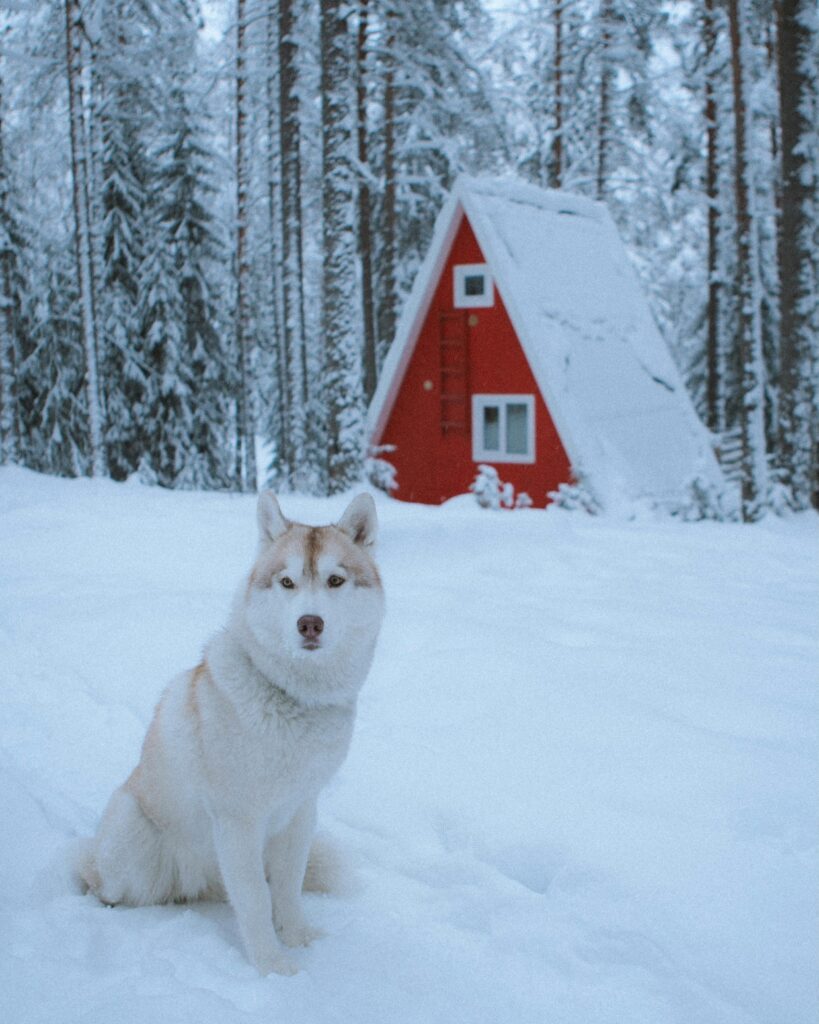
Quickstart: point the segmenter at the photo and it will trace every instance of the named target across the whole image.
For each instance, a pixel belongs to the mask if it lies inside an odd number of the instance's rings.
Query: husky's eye
[[[282,587],[286,589],[293,589],[295,585],[292,579],[287,576],[282,576],[279,581]]]
[[[340,587],[346,582],[344,578],[338,575],[334,574],[329,577],[327,582],[329,587],[334,588]]]

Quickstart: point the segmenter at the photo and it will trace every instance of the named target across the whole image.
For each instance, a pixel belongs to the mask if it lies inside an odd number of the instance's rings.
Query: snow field
[[[171,675],[195,662],[208,635],[218,626],[256,545],[253,498],[172,492],[107,482],[60,481],[6,468],[0,472],[0,1013],[9,1022],[336,1022],[565,1022],[569,1024],[808,1024],[816,1018],[817,613],[819,609],[819,548],[814,515],[743,526],[601,519],[556,510],[490,513],[461,498],[438,510],[378,499],[388,613],[348,760],[321,802],[321,823],[344,858],[350,880],[339,895],[307,897],[308,915],[327,935],[295,956],[304,969],[294,978],[259,978],[244,957],[229,908],[223,905],[109,909],[72,889],[65,852],[73,836],[91,833],[111,791],[133,768],[155,701]],[[347,501],[284,496],[282,509],[292,518],[324,523],[340,515]]]

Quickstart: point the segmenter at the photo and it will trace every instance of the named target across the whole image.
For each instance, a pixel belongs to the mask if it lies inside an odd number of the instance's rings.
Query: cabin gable
[[[528,493],[537,507],[545,505],[547,492],[570,480],[569,460],[508,315],[492,271],[466,216],[462,215],[438,279],[430,283],[432,294],[401,380],[394,382],[395,397],[376,444],[396,446],[387,457],[397,470],[398,499],[436,504],[468,490],[482,461],[495,466],[501,479]],[[497,450],[498,458],[487,457]]]

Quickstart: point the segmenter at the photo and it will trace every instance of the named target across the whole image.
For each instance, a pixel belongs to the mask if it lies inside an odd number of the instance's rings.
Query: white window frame
[[[494,282],[486,264],[460,264],[453,267],[453,302],[455,308],[486,308],[494,306]],[[465,286],[466,277],[481,275],[485,278],[484,295],[466,295]]]
[[[473,461],[496,464],[503,463],[533,464],[536,460],[535,439],[535,409],[534,394],[472,394],[472,449]],[[511,454],[506,452],[506,421],[505,406],[511,404],[524,404],[527,408],[527,454]],[[483,412],[486,407],[498,406],[499,412],[499,451],[490,451],[483,449]]]

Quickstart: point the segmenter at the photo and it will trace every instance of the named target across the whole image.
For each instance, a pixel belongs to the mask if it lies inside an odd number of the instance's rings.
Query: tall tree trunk
[[[708,428],[717,435],[725,431],[724,395],[724,362],[721,342],[719,258],[720,232],[719,191],[719,161],[718,111],[716,99],[716,75],[717,27],[713,0],[704,0],[702,31],[705,54],[705,115],[707,147],[706,167],[707,225],[707,259],[708,281],[706,357],[707,368],[706,391],[706,419]]]
[[[364,358],[364,389],[366,402],[371,399],[376,387],[378,371],[372,261],[372,210],[368,145],[367,93],[368,67],[368,32],[369,0],[358,0],[358,22],[356,56],[357,79],[356,91],[357,154],[359,167],[358,190],[358,246],[361,270],[362,319]]]
[[[383,172],[384,176],[381,225],[382,236],[379,315],[379,360],[382,360],[394,338],[397,314],[397,244],[396,115],[395,50],[396,43],[397,16],[390,6],[386,13],[384,56],[385,65],[383,103],[384,133]]]
[[[251,350],[252,340],[250,326],[250,269],[247,239],[249,205],[248,90],[246,62],[246,0],[237,0],[236,83],[236,263],[237,283],[236,342],[239,365],[239,377],[237,411],[237,483],[240,490],[256,491],[255,427],[251,374]]]
[[[550,156],[549,179],[550,187],[558,189],[562,186],[564,161],[563,154],[563,126],[564,122],[563,99],[563,34],[563,5],[566,0],[553,0],[554,49],[553,68],[554,92],[554,131]]]
[[[735,140],[735,182],[737,227],[738,343],[740,360],[741,390],[740,412],[742,435],[742,513],[744,521],[754,521],[763,515],[767,499],[767,470],[764,422],[764,371],[761,322],[761,289],[754,201],[754,177],[751,159],[751,116],[748,100],[749,63],[751,56],[748,22],[747,0],[729,0]]]
[[[283,454],[285,480],[291,487],[295,482],[305,458],[305,419],[307,400],[307,385],[305,371],[302,260],[300,140],[299,120],[298,75],[294,0],[279,0],[279,101],[281,165],[281,190],[283,329],[285,344],[289,421],[286,437],[287,449]]]
[[[351,38],[347,23],[349,8],[345,0],[321,0],[322,186],[324,279],[323,284],[324,392],[326,401],[328,454],[327,469],[328,493],[343,492],[361,480],[363,468],[364,428],[360,340],[357,336],[353,299],[356,290],[355,239],[353,226],[354,196],[352,119]]]
[[[796,508],[804,509],[819,499],[816,452],[817,438],[812,432],[817,366],[817,307],[816,256],[813,239],[817,226],[817,211],[815,165],[811,159],[817,131],[810,114],[816,112],[816,34],[810,28],[815,15],[815,0],[780,0],[778,28],[782,170],[782,215],[779,255],[780,305],[780,406],[779,453]]]
[[[15,308],[16,304],[14,292],[15,248],[14,230],[11,220],[11,195],[3,143],[3,62],[2,38],[0,38],[0,465],[17,462],[20,457],[17,405],[14,386],[16,360],[16,335]]]
[[[614,81],[614,67],[611,57],[613,10],[613,0],[601,0],[599,15],[600,23],[600,72],[597,129],[596,198],[601,201],[605,200],[609,182],[609,153],[611,142],[611,106]]]
[[[89,444],[92,476],[105,476],[107,471],[102,429],[102,405],[98,374],[98,341],[95,311],[95,284],[93,268],[89,194],[89,164],[85,136],[83,114],[84,110],[81,53],[81,12],[79,0],[65,0],[67,69],[69,108],[72,178],[72,194],[75,222],[75,246],[81,309],[82,329],[86,367],[85,379],[89,424]]]
[[[287,355],[284,327],[284,303],[281,265],[283,247],[281,213],[281,152],[279,136],[279,101],[277,76],[278,32],[277,0],[268,0],[265,36],[267,129],[266,148],[268,188],[268,218],[270,242],[272,310],[273,320],[272,328],[276,359],[276,406],[271,425],[277,460],[274,476],[276,484],[289,480],[291,475],[284,469],[283,459],[289,448],[288,434],[290,419]]]

